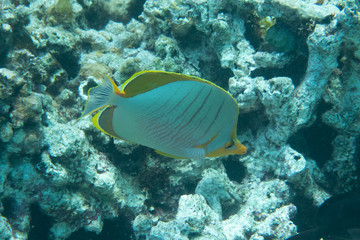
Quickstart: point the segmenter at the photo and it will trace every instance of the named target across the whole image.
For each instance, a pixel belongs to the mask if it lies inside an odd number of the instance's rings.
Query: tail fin
[[[114,94],[121,95],[120,91],[112,79],[108,76],[104,79],[102,84],[96,87],[92,88],[88,91],[88,99],[84,110],[81,116],[79,117],[81,118],[92,113],[112,104],[112,101]]]

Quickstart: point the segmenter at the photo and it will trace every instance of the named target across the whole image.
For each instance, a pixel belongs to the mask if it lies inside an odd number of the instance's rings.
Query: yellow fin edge
[[[219,86],[212,82],[201,78],[184,74],[171,72],[162,71],[154,70],[144,70],[134,74],[127,80],[122,84],[120,91],[123,97],[132,97],[137,95],[151,90],[157,87],[159,87],[172,82],[181,81],[196,81],[205,83],[216,87],[222,91],[230,96],[237,105],[237,103],[233,96],[228,92]],[[164,75],[155,79],[150,78],[154,76],[149,76],[151,81],[146,84],[143,83],[139,84],[135,84],[137,79],[138,81],[142,75],[144,76],[149,73]]]
[[[105,76],[108,78],[112,85],[114,90],[114,93],[121,96],[122,95],[121,91],[118,87],[113,79],[108,75]]]
[[[109,106],[105,106],[103,110],[98,112],[99,113],[96,113],[92,119],[92,122],[95,127],[105,134],[115,138],[118,138],[123,139],[118,136],[115,136],[109,133],[102,129],[98,122],[98,120],[104,110],[106,110],[107,107],[109,107]]]
[[[172,158],[179,159],[186,159],[184,158],[183,158],[169,154],[156,150],[155,151],[155,152],[161,155]]]
[[[206,157],[217,157],[231,155],[241,155],[246,153],[247,149],[244,145],[240,143],[240,142],[237,138],[236,132],[237,130],[237,120],[236,123],[230,135],[230,139],[232,139],[226,143],[225,144],[224,146],[211,152],[207,154],[206,153]],[[236,148],[227,149],[231,144]]]
[[[90,96],[90,91],[93,89],[98,87],[103,84],[104,84],[105,79],[100,85],[93,87],[89,89],[88,88],[87,94],[87,98],[88,96],[87,102],[86,102],[84,110],[83,109],[81,116],[76,120],[79,120],[84,117],[100,110],[109,106],[105,105],[104,105],[97,108],[85,114],[84,113],[87,108],[88,105],[90,101],[89,102]],[[106,75],[106,76],[111,83],[115,94],[122,96],[120,89],[117,86],[113,80],[109,75]]]

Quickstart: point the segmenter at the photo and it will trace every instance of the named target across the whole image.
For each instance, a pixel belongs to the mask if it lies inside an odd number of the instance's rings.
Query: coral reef
[[[307,227],[313,214],[306,209],[313,210],[333,194],[360,190],[359,178],[360,156],[360,22],[359,1],[353,0],[260,0],[113,0],[109,1],[63,0],[41,0],[17,1],[3,0],[0,6],[0,239],[14,240],[35,239],[78,239],[82,235],[93,233],[93,239],[204,239],[245,240],[284,239]],[[120,84],[136,72],[142,70],[164,70],[198,76],[216,83],[230,92],[238,103],[240,110],[238,129],[239,140],[249,149],[247,155],[197,160],[172,159],[156,154],[152,150],[112,138],[95,129],[89,118],[78,119],[86,102],[87,91],[101,82],[106,75],[110,75]],[[105,235],[110,231],[116,231],[118,235]],[[40,227],[42,221],[49,223]]]

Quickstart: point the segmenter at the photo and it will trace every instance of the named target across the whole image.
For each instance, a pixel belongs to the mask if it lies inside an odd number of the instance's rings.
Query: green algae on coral
[[[68,23],[72,21],[73,14],[73,10],[72,5],[69,0],[57,0],[56,4],[54,6],[51,10],[51,13],[55,19],[57,23]]]

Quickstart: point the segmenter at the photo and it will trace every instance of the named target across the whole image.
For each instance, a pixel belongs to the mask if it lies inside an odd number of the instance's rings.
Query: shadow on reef
[[[82,228],[72,234],[67,240],[111,240],[116,239],[127,240],[131,240],[135,239],[134,233],[130,222],[129,217],[124,214],[121,214],[116,218],[108,220],[104,220],[103,228],[100,234],[97,234],[93,232],[87,231]],[[28,236],[28,240],[50,240],[51,231],[50,230],[53,223],[53,218],[43,213],[40,208],[38,204],[32,204],[30,208],[31,219],[30,222],[30,228]],[[13,206],[13,199],[7,198],[2,200],[2,204],[4,208],[2,215],[11,221],[13,212],[16,206]]]
[[[206,79],[212,82],[216,82],[219,86],[225,89],[229,89],[228,83],[228,79],[229,79],[234,76],[234,75],[230,69],[221,67],[221,64],[218,58],[214,56],[210,62],[204,60],[200,61],[200,67],[202,75]]]
[[[142,166],[138,175],[139,177],[139,184],[142,189],[146,189],[149,198],[145,202],[145,204],[153,215],[161,215],[162,220],[174,218],[174,214],[178,206],[178,201],[181,195],[187,194],[191,194],[195,192],[196,183],[188,180],[184,179],[176,186],[172,186],[170,176],[175,173],[170,169],[162,165],[163,157],[154,157],[152,160],[148,159],[142,163]]]
[[[239,160],[236,156],[232,155],[223,161],[223,164],[227,175],[230,180],[233,181],[237,182],[239,184],[242,182],[245,177],[246,173],[246,168]],[[240,210],[241,206],[237,201],[233,202],[227,202],[225,201],[222,205],[222,219],[224,220],[235,214]]]
[[[266,79],[270,79],[276,77],[287,77],[291,78],[294,85],[296,88],[301,82],[305,74],[305,70],[307,69],[307,57],[309,56],[302,55],[301,56],[297,56],[291,63],[287,65],[282,68],[258,68],[253,71],[252,71],[250,76],[253,78],[258,77],[263,77]]]
[[[335,239],[347,239],[356,240],[360,238],[360,234],[359,230],[360,226],[360,193],[344,193],[332,197],[326,200],[318,209],[315,218],[316,227],[305,231],[287,239],[288,240],[315,240],[322,239],[326,240]]]
[[[266,79],[270,79],[276,77],[287,77],[291,78],[295,87],[296,87],[300,84],[304,77],[306,72],[309,54],[308,48],[305,44],[307,38],[313,30],[310,26],[311,22],[299,22],[297,26],[289,26],[285,19],[278,18],[276,20],[265,20],[265,18],[261,18],[255,14],[247,14],[247,20],[245,23],[246,30],[245,37],[257,51],[272,52],[276,52],[288,55],[292,59],[288,64],[281,68],[258,68],[251,72],[251,78],[259,77],[263,77]],[[299,33],[294,32],[294,29],[304,29]]]
[[[49,240],[50,238],[50,229],[52,225],[52,218],[42,212],[37,204],[33,204],[30,209],[31,213],[30,230],[28,237],[28,240]]]
[[[321,120],[321,115],[331,107],[325,102],[321,101],[317,109],[316,115],[316,120],[311,126],[301,129],[292,135],[288,140],[288,142],[292,148],[301,153],[306,157],[309,157],[315,160],[320,168],[330,159],[333,151],[333,147],[332,143],[335,138],[337,134],[337,131],[331,127],[325,124]]]
[[[201,77],[205,79],[215,83],[226,90],[229,89],[228,83],[228,79],[234,76],[233,72],[228,68],[223,68],[219,59],[216,53],[213,49],[209,41],[209,37],[203,33],[199,31],[194,27],[191,27],[187,34],[183,36],[178,36],[174,33],[173,33],[175,37],[182,52],[189,56],[193,55],[197,55],[196,59],[199,61],[198,71],[201,73]],[[196,51],[199,49],[205,49],[205,53]]]
[[[316,211],[316,207],[313,205],[313,201],[310,199],[300,194],[294,198],[293,203],[296,207],[297,209],[297,213],[292,220],[293,222],[297,227],[297,231],[300,232],[304,231],[311,228],[315,227],[315,225],[313,222],[313,220],[315,216]]]
[[[122,6],[116,6],[110,7],[110,3],[96,2],[96,1],[88,7],[86,1],[80,0],[79,3],[84,7],[85,13],[85,17],[88,25],[92,28],[99,30],[103,29],[109,22],[111,20],[117,22],[121,22],[125,24],[129,22],[132,19],[138,19],[138,17],[142,12],[144,8],[143,6],[146,0],[140,0],[130,1],[130,5],[124,6],[119,3]],[[120,10],[115,10],[118,8]]]
[[[224,160],[223,162],[224,168],[225,166],[226,173],[230,180],[239,183],[241,183],[244,178],[245,178],[246,171],[246,167],[242,164],[236,156],[232,155],[233,156],[229,156],[228,159]]]
[[[263,106],[262,106],[257,110],[245,113],[241,113],[239,116],[237,128],[238,133],[244,132],[249,129],[250,129],[253,136],[257,136],[259,132],[260,133],[261,133],[263,129],[267,127],[270,122],[266,115],[265,110]]]
[[[13,208],[13,203],[12,205],[13,199],[11,198],[5,198],[1,201],[3,208],[3,210],[1,214],[2,216],[8,219],[11,217],[11,213]]]
[[[74,52],[72,51],[68,51],[55,52],[54,50],[53,56],[60,64],[62,67],[68,74],[70,78],[75,78],[78,74],[80,70],[79,60],[80,56]]]
[[[100,234],[98,234],[84,230],[83,228],[73,233],[67,240],[113,240],[117,239],[126,240],[131,240],[135,239],[135,236],[132,229],[131,224],[126,216],[122,215],[118,217],[113,219],[108,220],[104,220],[104,223],[103,228]]]
[[[356,140],[355,145],[356,146],[355,150],[354,159],[356,159],[357,170],[358,169],[360,169],[360,135],[359,135]],[[358,181],[358,183],[357,188],[359,192],[360,190],[360,181]]]

